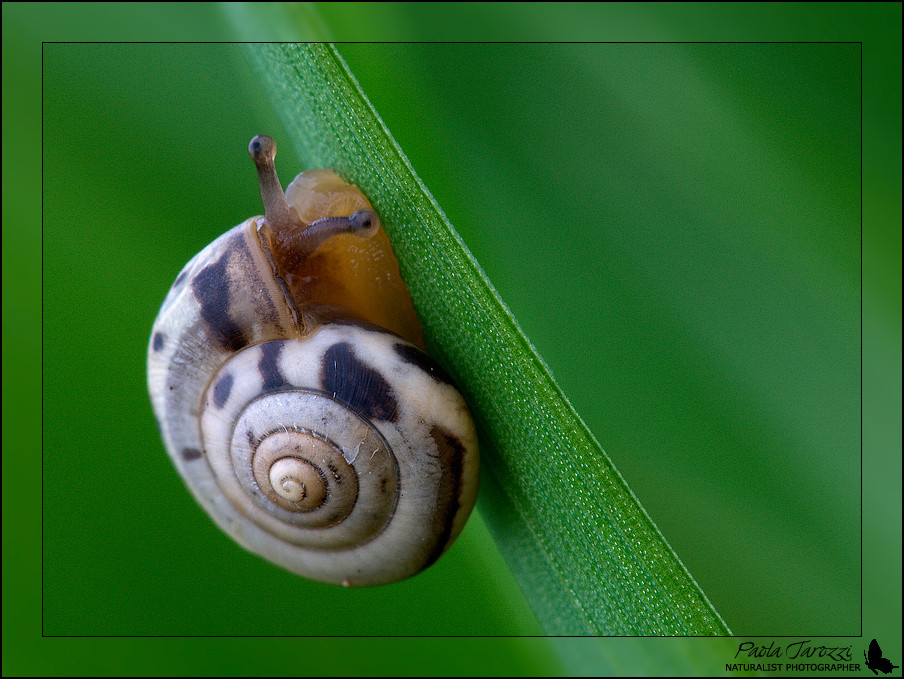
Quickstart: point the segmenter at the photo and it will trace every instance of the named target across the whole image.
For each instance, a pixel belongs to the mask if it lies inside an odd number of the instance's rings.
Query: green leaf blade
[[[335,49],[328,45],[260,44],[248,48],[269,85],[276,107],[294,135],[292,141],[306,166],[331,166],[364,190],[379,213],[394,246],[432,353],[452,372],[472,408],[478,428],[484,472],[480,510],[545,629],[555,634],[661,635],[726,635],[730,632],[638,502],[553,379],[548,370],[401,151]]]

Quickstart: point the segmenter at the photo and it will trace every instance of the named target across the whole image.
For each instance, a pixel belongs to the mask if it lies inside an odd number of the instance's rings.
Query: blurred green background
[[[314,5],[299,8],[317,15],[322,30],[340,39],[440,38],[439,27],[471,39],[504,24],[516,39],[582,38],[685,41],[718,38],[865,40],[860,44],[342,44],[339,49],[384,121],[627,482],[735,635],[842,635],[879,634],[900,638],[900,5],[840,5],[817,16],[795,4],[756,11],[749,6],[565,5],[551,26],[544,6],[467,5],[440,22],[426,5]],[[243,37],[216,5],[4,6],[4,623],[12,606],[40,609],[44,635],[520,635],[541,633],[477,514],[451,552],[425,574],[391,587],[351,592],[300,580],[238,549],[209,522],[184,490],[164,453],[150,413],[143,373],[148,332],[159,304],[183,263],[221,232],[260,210],[256,181],[244,147],[258,131],[287,138],[240,46],[217,44],[37,44],[40,39],[124,39],[231,40]],[[19,426],[9,388],[24,363],[11,357],[10,346],[39,347],[33,333],[42,320],[43,466]],[[562,671],[548,645],[509,639],[485,645],[479,672],[520,674]],[[205,672],[278,672],[278,665],[243,664],[240,645],[192,661]],[[32,654],[33,672],[73,672],[92,654],[90,644],[53,658]],[[17,169],[33,170],[42,131],[43,229],[38,237],[35,203]],[[377,653],[359,672],[404,672],[415,660]],[[471,660],[449,652],[440,672],[467,673]],[[287,151],[279,158],[284,183],[300,168]],[[42,473],[41,507],[31,485],[10,481]],[[10,566],[29,583],[11,593]],[[8,293],[19,280],[35,282],[20,297]],[[436,647],[424,644],[415,658],[436,658]],[[34,269],[40,242],[43,279],[39,287]],[[35,587],[37,549],[42,552],[40,592]],[[129,651],[104,652],[110,668]],[[4,624],[4,642],[21,639]],[[10,527],[10,510],[27,518]]]

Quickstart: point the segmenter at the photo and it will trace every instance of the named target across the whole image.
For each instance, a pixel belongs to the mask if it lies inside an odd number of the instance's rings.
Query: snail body
[[[259,173],[266,216],[251,218],[223,234],[187,263],[167,295],[153,327],[148,352],[148,381],[152,404],[167,451],[194,497],[221,528],[247,549],[291,571],[318,581],[354,586],[383,584],[407,578],[433,563],[459,534],[475,502],[478,477],[477,442],[468,407],[447,374],[424,352],[420,328],[389,243],[370,204],[359,190],[328,170],[304,171],[283,193],[272,164],[276,146],[268,137],[256,137],[248,147]]]

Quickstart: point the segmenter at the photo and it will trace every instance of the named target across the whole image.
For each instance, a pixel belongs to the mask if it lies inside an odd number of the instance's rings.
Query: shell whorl
[[[260,251],[257,220],[252,219],[221,236],[186,265],[167,297],[153,329],[148,352],[148,382],[158,423],[170,455],[194,496],[225,532],[251,551],[306,577],[340,585],[372,585],[395,581],[418,572],[436,559],[459,533],[474,503],[478,477],[476,437],[465,403],[440,367],[415,345],[369,323],[334,315],[312,328],[286,300],[285,290]]]

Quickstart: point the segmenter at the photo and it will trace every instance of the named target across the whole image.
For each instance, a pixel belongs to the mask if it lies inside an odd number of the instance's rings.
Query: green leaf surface
[[[474,412],[482,447],[483,479],[480,510],[547,632],[561,634],[669,635],[728,634],[725,625],[638,502],[553,379],[548,370],[401,151],[334,47],[327,45],[273,44],[249,46],[295,145],[306,166],[331,166],[364,190],[376,208],[393,243],[433,354],[452,371]]]
[[[4,454],[4,674],[236,674],[296,674],[298,657],[315,675],[710,675],[729,671],[741,638],[523,638],[541,632],[500,553],[548,576],[527,588],[546,630],[571,621],[576,608],[495,474],[485,472],[479,508],[450,552],[424,573],[396,585],[351,591],[305,581],[243,551],[211,525],[176,477],[153,426],[143,377],[148,328],[172,279],[191,255],[261,206],[245,145],[258,132],[278,139],[283,180],[308,166],[309,146],[292,118],[277,119],[273,98],[236,40],[331,40],[410,161],[614,464],[736,635],[788,635],[851,649],[855,659],[876,636],[888,658],[901,656],[901,344],[901,5],[897,3],[774,4],[600,3],[4,3]],[[493,635],[491,639],[388,636]],[[433,330],[433,347],[443,352],[446,338]]]

